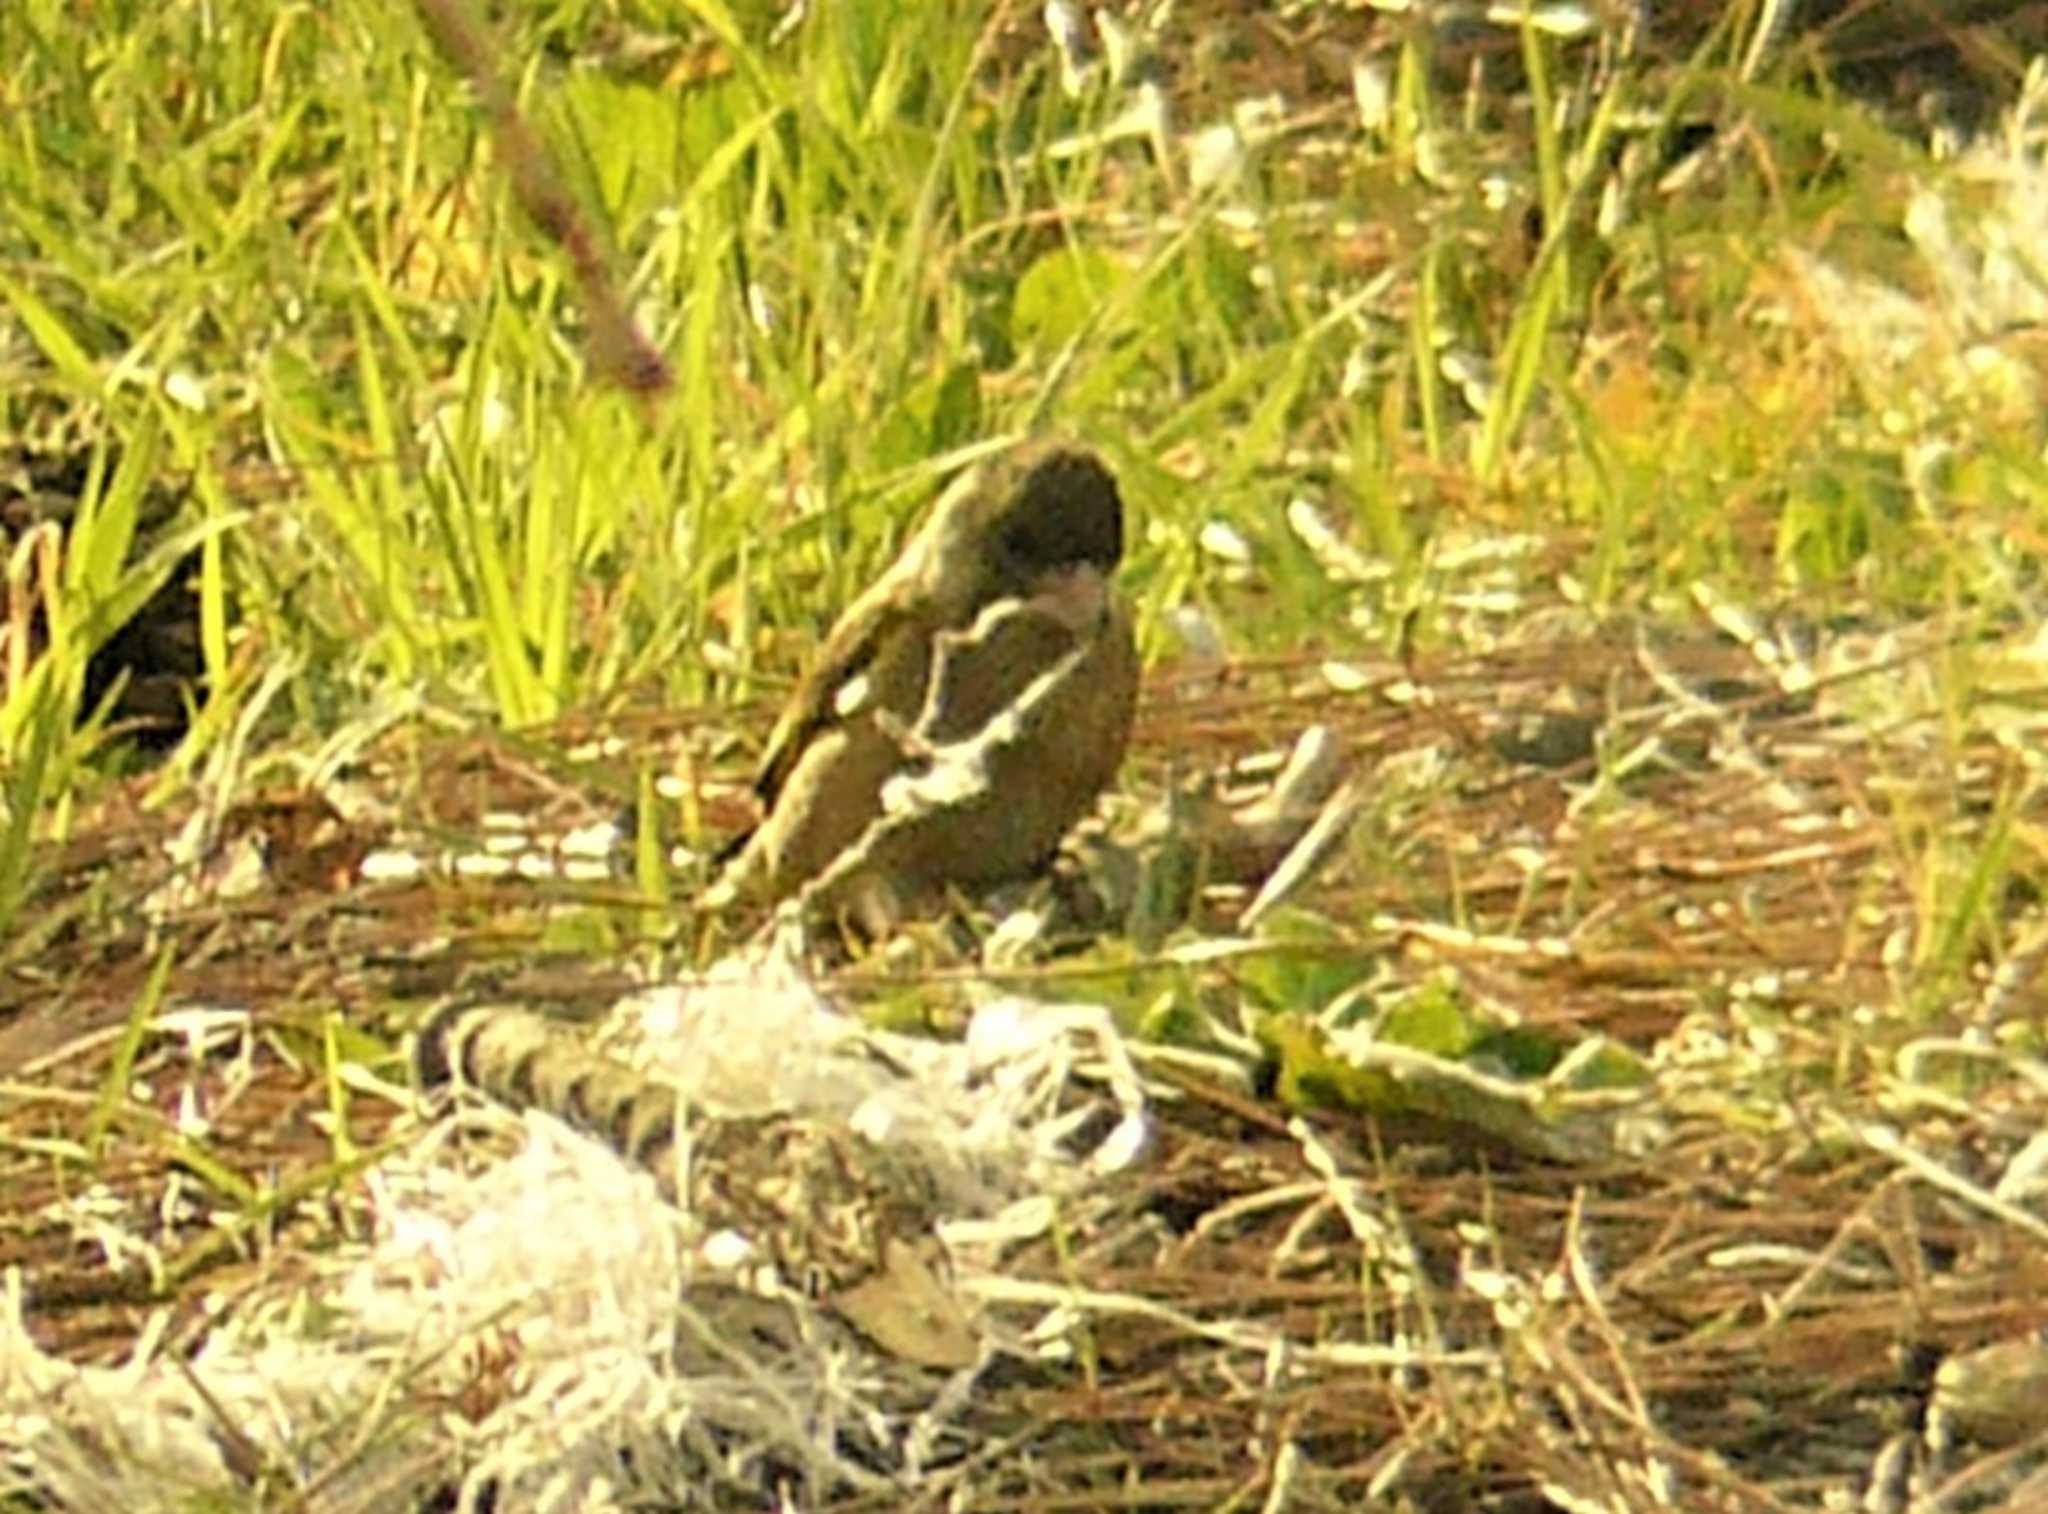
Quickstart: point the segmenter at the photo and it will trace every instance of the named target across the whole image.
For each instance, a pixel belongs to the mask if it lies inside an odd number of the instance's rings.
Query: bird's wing
[[[968,629],[940,632],[935,639],[935,657],[916,730],[923,739],[936,745],[968,739],[992,718],[1013,705],[1036,678],[1049,671],[1097,630],[1107,609],[1107,587],[1098,574],[1086,569],[1048,577],[1044,591],[1025,597],[1008,597],[986,607]]]
[[[918,712],[931,654],[930,640],[937,632],[970,619],[983,595],[987,570],[975,556],[989,547],[978,521],[983,509],[976,491],[957,482],[944,493],[890,568],[843,612],[771,733],[754,786],[763,803],[771,806],[810,743],[839,721],[878,703],[909,723]]]
[[[879,705],[893,710],[907,721],[915,714],[929,664],[931,636],[945,623],[945,607],[926,584],[922,554],[911,550],[843,613],[772,730],[754,786],[763,803],[771,807],[806,749],[819,735],[863,710]]]

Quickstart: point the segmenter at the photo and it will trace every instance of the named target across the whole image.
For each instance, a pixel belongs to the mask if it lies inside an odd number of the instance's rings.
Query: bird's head
[[[1022,591],[1050,574],[1090,565],[1106,577],[1116,569],[1123,552],[1123,507],[1116,481],[1095,454],[1069,447],[1055,447],[1028,458],[1014,474],[999,483],[986,529],[994,568],[1007,590]]]

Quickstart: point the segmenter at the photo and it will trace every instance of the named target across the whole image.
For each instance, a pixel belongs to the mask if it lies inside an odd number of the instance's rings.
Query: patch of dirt
[[[1484,654],[1348,662],[1340,679],[1310,661],[1158,675],[1140,722],[1140,785],[1276,748],[1313,721],[1340,732],[1373,797],[1351,850],[1299,903],[1331,928],[1322,950],[1377,975],[1376,999],[1442,984],[1481,1017],[1573,1047],[1597,1036],[1633,1050],[1651,1071],[1637,1134],[1591,1162],[1549,1162],[1455,1119],[1285,1106],[1303,1091],[1280,1066],[1261,1097],[1187,1073],[1152,1157],[1094,1201],[1105,1220],[1014,1256],[1015,1275],[1160,1305],[1096,1325],[1090,1373],[1019,1365],[976,1417],[1015,1449],[969,1500],[974,1507],[1073,1507],[1141,1481],[1147,1497],[1210,1504],[1266,1487],[1299,1457],[1334,1508],[1393,1472],[1419,1507],[1534,1508],[1548,1483],[1636,1505],[1632,1468],[1666,1464],[1709,1508],[1777,1508],[1820,1486],[1855,1487],[1886,1444],[1918,1435],[1944,1358],[2048,1323],[2048,1261],[2036,1240],[1975,1201],[2043,1120],[2043,1092],[1988,1048],[2048,1019],[2033,977],[1901,1000],[1900,953],[1929,938],[1924,862],[1901,845],[1976,837],[2023,779],[2014,755],[1987,738],[1947,751],[1912,691],[1942,642],[1939,627],[1831,635],[1796,626],[1771,646],[1832,645],[1803,681],[1726,636],[1632,625],[1597,627],[1531,608],[1527,640]],[[1,1262],[23,1268],[39,1342],[76,1359],[118,1359],[149,1308],[169,1302],[187,1343],[210,1317],[197,1301],[288,1270],[361,1224],[360,1173],[399,1111],[324,1075],[329,1048],[396,1078],[395,1036],[448,992],[593,1008],[619,993],[641,905],[624,883],[539,883],[434,872],[408,883],[366,883],[350,871],[398,837],[481,835],[487,815],[523,810],[553,830],[606,817],[624,777],[535,755],[573,742],[528,747],[402,738],[356,778],[397,819],[348,821],[308,799],[262,807],[264,886],[233,904],[200,898],[151,922],[144,900],[163,897],[170,824],[110,810],[36,902],[41,946],[0,981],[7,1086]],[[146,1025],[125,1072],[123,1029],[162,959],[161,1010],[233,1009],[247,1016],[213,1032]],[[1268,1375],[1219,1343],[1240,1324],[1297,1344],[1300,1366]],[[1255,960],[1220,957],[1196,979],[1209,1002],[1259,1002]],[[638,725],[631,750],[692,740],[695,721]],[[1202,930],[1224,931],[1241,897],[1207,899]],[[1880,1123],[1911,1131],[1911,1163],[1869,1133]],[[106,1145],[91,1163],[71,1145],[98,1123]],[[857,964],[839,986],[856,999],[876,981]],[[1989,1035],[1980,1064],[1947,1049]]]

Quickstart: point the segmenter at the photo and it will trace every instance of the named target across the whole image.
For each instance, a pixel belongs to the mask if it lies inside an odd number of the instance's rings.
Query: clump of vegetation
[[[987,438],[1058,426],[1112,459],[1136,520],[1126,570],[1152,678],[1100,885],[1124,867],[1121,923],[1048,958],[987,929],[919,934],[817,982],[895,1025],[955,1027],[991,982],[1106,1009],[1146,1076],[1156,1148],[1003,1259],[989,1308],[1062,1329],[951,1425],[973,1449],[921,1460],[915,1495],[968,1507],[1257,1503],[1260,1507],[1767,1507],[1979,1493],[2037,1449],[2042,1309],[2039,717],[2048,78],[2026,13],[1701,1],[1634,24],[1565,2],[1488,14],[1190,2],[1139,13],[851,3],[797,10],[605,0],[472,19],[457,5],[75,7],[20,0],[0,103],[0,524],[7,532],[0,727],[0,1138],[8,1194],[0,1434],[22,1506],[101,1506],[174,1475],[191,1503],[432,1498],[545,1417],[517,1406],[542,1370],[516,1317],[428,1342],[379,1338],[374,1398],[321,1398],[202,1356],[207,1342],[347,1338],[336,1284],[387,1218],[379,1163],[424,1194],[457,1165],[414,1108],[397,1045],[426,1005],[457,994],[590,1010],[652,974],[688,978],[731,945],[688,908],[770,704],[954,461]],[[1233,803],[1312,725],[1343,751],[1345,809],[1316,870],[1257,908],[1168,846],[1184,804]],[[802,1473],[819,1503],[901,1508],[906,1492],[863,1440]],[[127,1360],[203,1434],[129,1439],[100,1368]],[[673,1434],[588,1406],[650,1480]]]

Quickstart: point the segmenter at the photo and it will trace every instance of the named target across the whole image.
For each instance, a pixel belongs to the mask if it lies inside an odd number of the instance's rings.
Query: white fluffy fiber
[[[489,1487],[499,1509],[595,1509],[653,1495],[683,1506],[719,1506],[719,1487],[801,1496],[803,1488],[887,1480],[872,1454],[849,1460],[847,1445],[896,1447],[903,1469],[944,1433],[913,1419],[960,1403],[964,1384],[919,1377],[797,1309],[786,1345],[720,1338],[719,1314],[685,1284],[706,1275],[706,1230],[662,1201],[651,1178],[553,1119],[464,1102],[367,1177],[371,1239],[333,1251],[225,1304],[187,1374],[152,1330],[120,1368],[78,1367],[40,1353],[27,1334],[20,1277],[0,1292],[0,1450],[16,1484],[75,1509],[192,1507],[197,1494],[248,1507],[297,1492],[321,1509],[401,1507],[430,1489],[460,1483],[467,1508]],[[982,1007],[962,1045],[875,1035],[836,1012],[796,971],[758,960],[725,968],[699,987],[650,990],[620,1005],[604,1035],[613,1051],[661,1071],[691,1097],[736,1113],[787,1107],[839,1121],[928,1162],[964,1241],[954,1264],[969,1274],[1048,1209],[1033,1197],[1084,1182],[1090,1169],[1060,1144],[1109,1089],[1125,1118],[1095,1159],[1129,1160],[1143,1147],[1143,1102],[1134,1068],[1105,1011],[1008,999]],[[455,1135],[486,1135],[512,1154],[483,1166],[450,1150]],[[263,1481],[252,1483],[236,1445],[255,1448]]]

